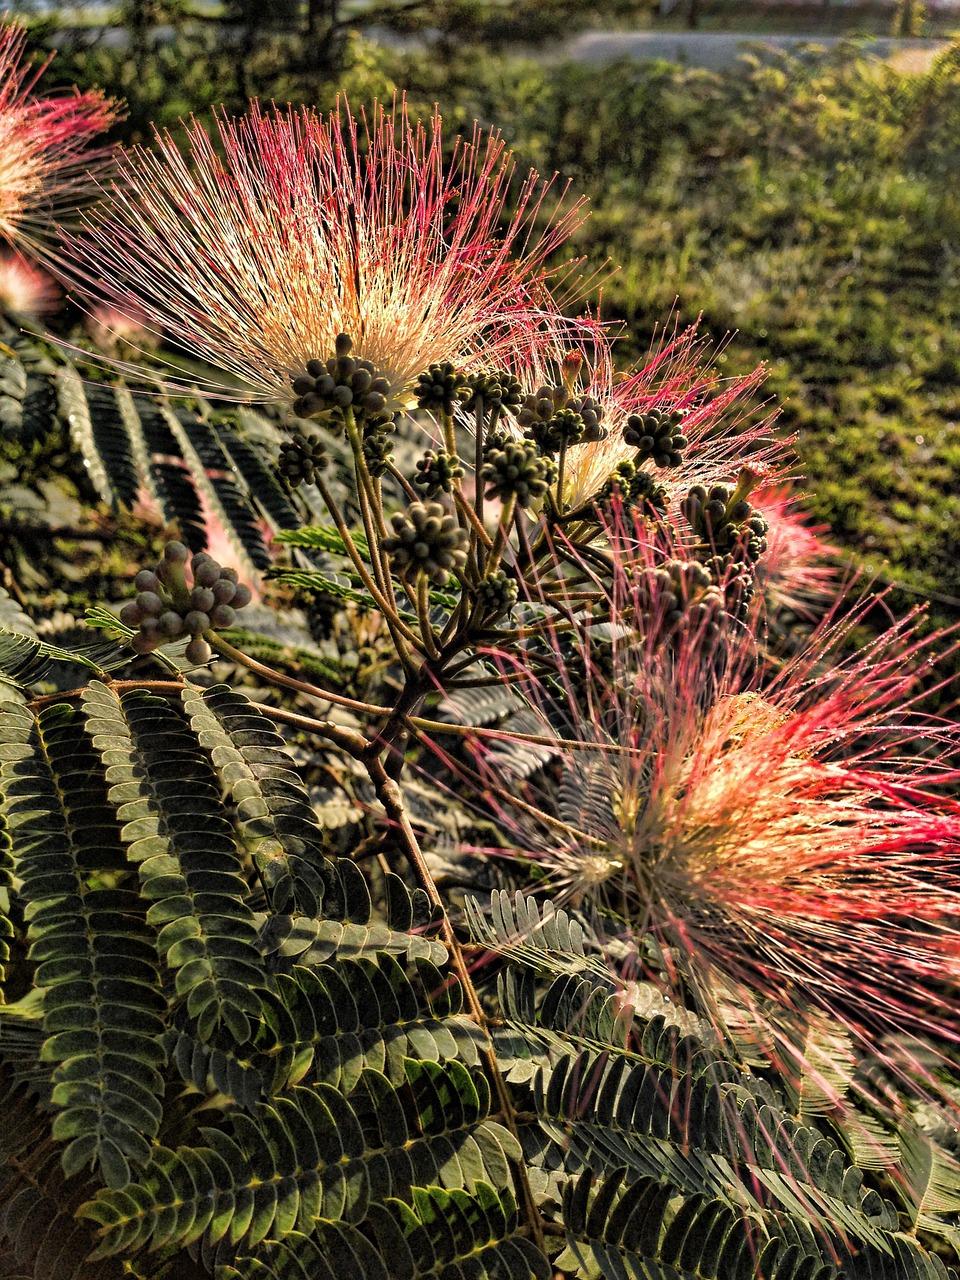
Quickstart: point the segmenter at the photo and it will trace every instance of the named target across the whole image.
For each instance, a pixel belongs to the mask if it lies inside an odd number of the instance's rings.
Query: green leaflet
[[[318,550],[344,557],[348,554],[345,542],[337,529],[331,526],[312,525],[293,530],[285,530],[277,534],[277,541],[292,546]],[[350,536],[359,553],[365,560],[369,561],[369,547],[364,534],[359,531],[351,530]]]
[[[134,688],[119,699],[108,687],[95,682],[83,694],[86,728],[107,769],[110,802],[114,806],[129,860],[137,867],[143,896],[151,902],[146,921],[157,930],[157,947],[174,976],[176,993],[204,1041],[221,1025],[238,1044],[248,1039],[262,1003],[258,993],[266,984],[253,913],[244,901],[247,892],[231,824],[219,813],[219,787],[215,775],[181,717],[163,700]]]
[[[146,1164],[160,1123],[162,1082],[158,1069],[166,1056],[159,1041],[166,1004],[159,990],[156,947],[138,894],[127,884],[117,822],[108,802],[105,784],[78,709],[57,704],[45,709],[36,720],[23,708],[5,713],[3,736],[7,748],[0,769],[4,818],[28,922],[29,955],[43,997],[44,1037],[40,1060],[52,1065],[53,1137],[67,1143],[62,1159],[67,1174],[95,1164],[108,1186],[121,1187],[131,1179],[131,1164]]]
[[[402,1200],[389,1199],[370,1214],[371,1239],[345,1223],[325,1225],[313,1239],[296,1233],[276,1245],[267,1245],[255,1257],[245,1256],[217,1272],[217,1280],[305,1275],[315,1280],[338,1280],[347,1275],[365,1276],[372,1280],[427,1280],[443,1276],[468,1274],[476,1280],[549,1280],[551,1272],[546,1260],[519,1231],[515,1201],[508,1189],[499,1190],[479,1180],[472,1192],[434,1187],[416,1189],[412,1207]]]
[[[130,660],[130,655],[112,643],[94,642],[81,648],[68,650],[23,633],[0,629],[0,681],[16,688],[22,688],[45,678],[58,663],[79,666],[100,675],[123,668]]]
[[[372,1205],[396,1196],[409,1202],[421,1180],[471,1192],[480,1181],[495,1176],[502,1190],[503,1152],[515,1154],[501,1128],[485,1123],[490,1093],[478,1094],[471,1073],[458,1063],[442,1065],[405,1060],[407,1087],[398,1090],[380,1073],[364,1070],[348,1095],[331,1085],[295,1086],[257,1106],[254,1113],[232,1112],[222,1128],[202,1130],[203,1146],[175,1150],[159,1148],[141,1183],[119,1192],[103,1191],[81,1211],[81,1217],[99,1225],[98,1256],[164,1244],[173,1227],[183,1244],[204,1235],[211,1244],[255,1246],[269,1237],[280,1238],[294,1231],[309,1232],[315,1223],[364,1223]],[[485,1159],[475,1133],[502,1155],[500,1160]]]
[[[236,805],[241,834],[254,859],[275,913],[298,911],[311,918],[321,916],[324,897],[336,892],[337,882],[333,867],[323,850],[324,833],[280,735],[248,699],[223,685],[202,692],[186,686],[181,697],[193,730],[228,794]]]

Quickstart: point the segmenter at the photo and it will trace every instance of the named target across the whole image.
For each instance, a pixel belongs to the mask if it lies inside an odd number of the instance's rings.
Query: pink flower
[[[61,295],[55,283],[49,275],[23,258],[20,254],[9,252],[0,252],[0,308],[9,313],[39,317],[51,314],[59,308]]]
[[[99,193],[95,182],[108,164],[112,149],[103,145],[92,147],[88,145],[117,119],[116,107],[97,93],[61,93],[39,98],[31,95],[43,68],[32,67],[24,59],[25,30],[20,26],[9,26],[0,31],[0,237],[26,245],[35,253],[50,257],[46,244],[52,224],[61,222]]]
[[[885,1063],[907,1089],[938,1094],[938,1084],[911,1042],[960,1044],[960,803],[950,794],[960,753],[960,726],[922,712],[920,687],[935,671],[934,648],[944,637],[919,639],[913,617],[848,657],[839,656],[863,613],[823,624],[805,649],[774,674],[763,669],[752,632],[729,625],[707,638],[708,617],[667,642],[662,622],[676,610],[676,592],[661,606],[652,558],[648,575],[618,571],[612,623],[601,636],[555,637],[557,676],[551,685],[511,668],[539,722],[526,730],[555,738],[546,791],[502,777],[502,744],[476,749],[476,769],[497,802],[511,857],[532,871],[531,887],[594,910],[609,936],[632,945],[635,968],[681,1005],[690,1000],[726,1042],[749,1043],[791,1077],[797,1065],[797,1027],[831,1026]]]
[[[646,461],[644,469],[657,472],[657,479],[667,490],[674,513],[689,487],[696,482],[707,487],[735,476],[747,457],[774,478],[783,475],[792,458],[789,440],[772,431],[773,414],[758,425],[747,423],[743,403],[760,386],[765,372],[761,366],[745,377],[721,378],[714,363],[716,351],[698,332],[697,325],[661,331],[652,344],[646,363],[630,373],[617,373],[614,364],[614,348],[600,322],[596,322],[579,337],[560,332],[551,338],[539,336],[522,352],[521,382],[529,395],[539,388],[563,385],[566,362],[568,380],[575,406],[586,396],[599,407],[604,439],[572,446],[566,458],[564,500],[569,509],[593,497],[620,462],[633,458],[637,450],[622,439],[628,417],[655,409],[683,413],[683,436],[689,441],[680,467],[663,470]]]
[[[811,619],[821,614],[839,592],[839,549],[823,539],[828,526],[812,524],[788,485],[758,488],[750,500],[768,522],[767,549],[757,566],[758,584],[771,614],[787,611],[801,618]]]
[[[217,388],[249,393],[265,401],[291,402],[291,381],[305,372],[307,362],[331,356],[338,332],[353,337],[353,355],[370,360],[389,381],[395,402],[403,402],[414,377],[431,362],[450,360],[464,366],[495,363],[500,349],[514,349],[518,333],[565,325],[547,293],[547,258],[582,220],[578,204],[537,229],[553,185],[531,173],[521,187],[515,213],[505,213],[514,164],[498,134],[456,143],[445,165],[439,114],[426,124],[411,121],[404,102],[356,119],[345,105],[326,120],[309,109],[265,112],[255,103],[246,119],[215,117],[213,137],[196,121],[187,126],[184,152],[168,134],[157,135],[155,151],[135,149],[124,158],[111,209],[89,220],[85,233],[69,242],[73,276],[88,293],[126,313],[141,314],[190,354],[203,358],[225,375]]]

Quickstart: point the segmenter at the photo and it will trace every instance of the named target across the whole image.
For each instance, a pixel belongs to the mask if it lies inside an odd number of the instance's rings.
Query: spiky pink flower
[[[60,291],[50,276],[17,253],[0,251],[0,309],[12,314],[39,317],[49,315],[59,308],[61,297]]]
[[[109,162],[111,148],[89,144],[118,118],[116,106],[97,93],[61,93],[38,98],[32,94],[43,68],[32,67],[24,58],[25,31],[21,26],[11,25],[0,30],[0,237],[29,246],[33,253],[48,255],[47,241],[52,226],[69,217],[98,194],[96,180]]]
[[[950,795],[960,757],[960,727],[922,712],[917,689],[934,668],[937,638],[918,639],[915,619],[908,619],[846,659],[839,655],[861,615],[822,625],[807,648],[774,674],[764,670],[752,632],[732,626],[705,646],[703,630],[664,643],[648,581],[623,573],[618,584],[614,624],[600,637],[556,638],[558,676],[550,687],[513,669],[526,703],[539,712],[539,734],[555,738],[548,791],[503,782],[499,757],[477,752],[477,768],[500,805],[501,823],[519,866],[532,869],[531,885],[595,910],[611,935],[633,943],[638,966],[648,937],[658,945],[652,976],[680,1004],[691,1000],[726,1042],[749,1040],[789,1075],[797,1060],[796,1031],[814,1017],[843,1031],[912,1088],[937,1092],[937,1084],[910,1042],[960,1045],[960,803]]]
[[[69,243],[73,278],[92,295],[123,311],[143,313],[175,343],[223,372],[225,384],[267,401],[290,402],[292,380],[305,373],[308,361],[330,357],[338,332],[353,337],[353,354],[373,362],[400,402],[417,374],[432,362],[495,363],[500,348],[515,348],[518,332],[563,323],[547,292],[547,259],[581,221],[580,205],[559,212],[560,194],[532,172],[522,185],[512,213],[505,208],[515,166],[498,133],[456,142],[446,164],[439,113],[425,124],[410,120],[404,101],[356,118],[345,104],[325,119],[308,109],[265,112],[254,102],[246,119],[215,116],[212,134],[195,121],[187,125],[184,151],[169,134],[157,134],[155,150],[133,149],[122,162],[112,207]],[[537,229],[549,198],[556,194],[558,208],[544,230]]]
[[[772,614],[787,611],[801,618],[811,619],[823,613],[837,595],[840,549],[826,541],[828,526],[813,524],[788,484],[760,487],[751,496],[751,501],[768,522],[767,549],[757,566],[758,585],[765,597],[767,608]]]
[[[588,397],[599,407],[604,436],[600,441],[577,444],[567,451],[564,500],[569,509],[593,497],[620,462],[633,458],[637,450],[623,440],[628,417],[655,409],[684,413],[683,434],[689,443],[681,466],[661,471],[650,461],[644,464],[667,489],[673,511],[693,483],[710,486],[734,476],[746,458],[764,467],[773,478],[784,474],[791,461],[790,440],[773,431],[773,415],[758,424],[748,424],[744,404],[763,382],[763,366],[740,378],[721,378],[716,365],[717,350],[698,331],[698,324],[661,330],[654,338],[646,362],[628,374],[615,370],[614,349],[603,326],[596,324],[592,331],[586,328],[582,337],[561,333],[551,337],[539,337],[522,352],[520,376],[526,392],[567,383],[576,402]]]

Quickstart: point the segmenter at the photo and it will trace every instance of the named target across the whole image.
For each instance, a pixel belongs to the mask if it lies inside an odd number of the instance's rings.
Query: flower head
[[[565,469],[564,502],[574,508],[598,492],[620,463],[637,460],[667,488],[674,511],[692,483],[709,486],[736,473],[746,456],[778,477],[790,457],[789,441],[773,433],[770,421],[748,426],[739,406],[763,381],[762,367],[744,377],[729,379],[719,377],[707,341],[698,335],[697,326],[661,331],[653,343],[646,363],[627,375],[615,371],[612,347],[601,324],[585,325],[582,336],[561,333],[532,343],[523,354],[521,379],[529,397],[551,391],[555,400],[582,413],[585,409],[595,414],[600,430],[586,434],[569,449]],[[682,432],[683,454],[665,468],[657,465],[652,451],[639,450],[631,420],[648,415],[672,417]]]
[[[45,272],[25,259],[18,253],[0,252],[0,308],[5,312],[39,317],[47,315],[57,310],[60,303],[60,292],[52,278]]]
[[[579,205],[566,210],[539,233],[534,226],[553,185],[531,173],[521,187],[513,214],[505,214],[514,165],[498,134],[457,142],[446,164],[438,113],[427,124],[413,122],[403,102],[356,118],[345,104],[325,119],[309,109],[265,112],[254,102],[246,119],[214,118],[213,134],[191,121],[183,152],[169,134],[158,134],[154,151],[136,148],[123,159],[112,206],[69,243],[74,278],[88,293],[120,309],[144,314],[183,348],[221,370],[227,384],[264,400],[292,403],[292,383],[306,375],[308,363],[331,357],[339,334],[351,336],[355,358],[370,361],[389,385],[393,404],[408,401],[415,378],[430,365],[451,361],[465,369],[516,345],[519,332],[564,324],[547,292],[545,259],[579,225]]]
[[[859,615],[822,626],[808,647],[775,673],[765,671],[751,631],[705,621],[665,643],[662,623],[677,600],[676,582],[662,581],[667,604],[656,606],[657,573],[621,580],[616,624],[580,638],[578,662],[565,650],[552,685],[513,671],[520,692],[540,714],[539,735],[555,735],[556,746],[544,789],[498,786],[479,749],[477,767],[501,802],[502,829],[538,887],[594,909],[612,938],[631,941],[638,966],[648,938],[656,943],[655,978],[680,1005],[691,1000],[727,1043],[748,1039],[789,1075],[796,1061],[796,1025],[815,1016],[837,1027],[895,1072],[907,1088],[937,1093],[936,1080],[909,1043],[960,1044],[960,803],[950,795],[960,753],[960,727],[920,712],[917,691],[919,678],[933,669],[933,641],[917,639],[916,620],[905,621],[848,659],[838,655]]]
[[[752,503],[768,522],[767,549],[757,567],[758,584],[765,597],[769,612],[788,611],[798,617],[810,619],[821,613],[838,591],[838,548],[825,541],[826,526],[812,524],[787,484],[761,488],[752,495]]]
[[[0,30],[0,235],[8,241],[26,244],[36,253],[47,254],[44,241],[52,223],[60,221],[99,193],[95,180],[109,162],[111,149],[89,144],[118,118],[116,107],[97,93],[62,93],[38,98],[31,94],[43,69],[32,68],[24,59],[25,29],[14,25]]]

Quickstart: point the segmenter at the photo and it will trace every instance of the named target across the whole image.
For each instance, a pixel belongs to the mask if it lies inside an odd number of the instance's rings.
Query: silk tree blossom
[[[768,522],[767,549],[757,566],[758,584],[771,614],[787,611],[800,618],[811,619],[822,614],[839,591],[839,549],[825,540],[827,526],[813,524],[788,484],[760,488],[752,494],[751,501]]]
[[[98,196],[97,180],[110,164],[112,148],[92,143],[118,118],[116,106],[97,93],[59,93],[38,97],[33,92],[45,65],[38,68],[26,61],[24,49],[26,34],[22,26],[10,25],[0,30],[0,237],[29,248],[32,253],[47,258],[55,257],[48,243],[54,226],[72,218],[77,209]]]
[[[746,403],[763,382],[763,366],[740,378],[721,377],[715,364],[719,350],[698,334],[698,325],[662,331],[651,346],[646,362],[629,374],[616,371],[613,347],[603,326],[597,323],[580,337],[562,333],[532,342],[522,354],[520,376],[525,393],[566,385],[573,408],[588,400],[599,412],[603,438],[570,446],[565,466],[564,503],[569,510],[593,497],[620,463],[635,458],[636,448],[623,438],[629,416],[657,410],[682,414],[682,432],[688,442],[679,467],[658,469],[650,459],[643,464],[668,491],[670,512],[675,513],[691,484],[711,485],[733,478],[747,458],[773,481],[787,474],[793,461],[790,440],[773,430],[773,414],[758,423],[748,421]]]
[[[645,971],[680,1005],[691,999],[725,1041],[748,1039],[790,1076],[797,1062],[796,1029],[815,1017],[834,1025],[898,1074],[906,1088],[937,1094],[937,1080],[910,1043],[960,1044],[960,803],[952,797],[960,751],[960,726],[922,713],[918,689],[935,670],[934,648],[942,636],[919,640],[914,616],[847,658],[838,657],[862,615],[822,624],[805,649],[774,674],[764,671],[752,629],[730,626],[706,645],[703,626],[664,643],[651,576],[620,574],[615,622],[599,636],[581,635],[575,656],[562,635],[556,638],[559,678],[548,685],[517,668],[509,672],[540,723],[527,731],[556,740],[546,786],[497,784],[497,759],[478,748],[473,769],[498,799],[500,822],[519,872],[529,871],[532,887],[594,912],[620,949],[630,941],[638,966],[652,939],[658,961]]]
[[[15,252],[0,252],[0,310],[20,316],[42,317],[53,313],[59,308],[61,299],[60,291],[50,275]]]
[[[266,112],[254,102],[247,118],[214,117],[212,133],[195,121],[187,125],[184,151],[168,133],[156,134],[154,150],[135,148],[124,157],[110,208],[69,243],[73,278],[89,295],[152,324],[188,353],[201,357],[225,375],[219,389],[245,392],[263,401],[293,402],[292,381],[306,374],[308,362],[331,357],[338,333],[353,338],[352,356],[370,361],[389,383],[393,404],[402,403],[416,375],[433,362],[453,361],[463,368],[494,361],[532,331],[570,328],[550,296],[546,260],[583,220],[579,203],[561,210],[564,193],[530,172],[507,214],[515,166],[498,133],[457,141],[446,164],[439,113],[425,124],[410,119],[404,102],[355,118],[345,103],[326,119],[308,109]]]

